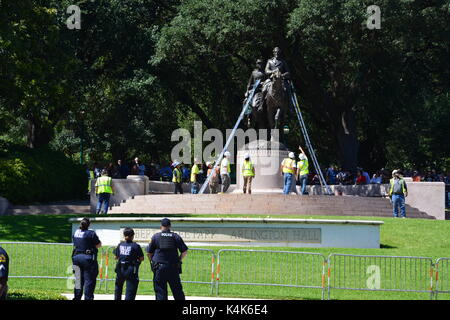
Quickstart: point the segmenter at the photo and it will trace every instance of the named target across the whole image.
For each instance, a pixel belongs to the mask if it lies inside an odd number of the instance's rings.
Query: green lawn
[[[411,256],[430,257],[434,260],[440,257],[450,257],[449,221],[410,219],[316,216],[312,217],[300,216],[275,216],[279,218],[313,218],[379,220],[385,221],[381,228],[381,249],[305,248],[250,248],[260,250],[282,250],[300,252],[319,253],[327,257],[331,253],[364,255]],[[307,282],[315,286],[321,286],[322,267],[319,260],[309,264],[307,259],[314,259],[310,256],[288,255],[277,254],[270,258],[265,254],[259,253],[255,255],[228,252],[221,257],[220,281],[231,282],[273,283],[284,284],[302,284]],[[48,215],[44,216],[0,216],[0,241],[31,241],[67,243],[71,241],[71,225],[67,220],[75,215]],[[12,263],[11,270],[16,269],[16,274],[40,276],[55,274],[65,277],[70,276],[70,246],[27,246],[8,245],[3,245],[10,253]],[[253,298],[298,299],[321,299],[321,289],[264,286],[232,285],[221,284],[219,288],[219,296],[235,296]],[[192,251],[184,264],[182,279],[186,281],[201,281],[207,284],[183,283],[187,295],[210,295],[211,287],[208,283],[211,279],[211,260],[208,252]],[[331,299],[429,299],[429,293],[377,292],[342,290],[331,290]],[[19,288],[45,289],[61,292],[70,292],[71,281],[66,279],[57,280],[49,279],[19,279],[11,278],[10,285]],[[420,275],[418,279],[411,279],[401,276],[401,281],[415,282],[420,290],[429,277],[429,269],[416,265],[417,261],[404,261],[403,267],[419,270]],[[153,294],[149,265],[146,260],[140,270],[141,283],[138,294]],[[364,272],[369,265],[381,265],[381,288],[388,283],[389,276],[384,274],[382,262],[377,260],[369,260],[361,267]],[[97,286],[97,293],[113,293],[114,281],[108,281],[108,288],[104,282]],[[108,279],[114,278],[114,261],[109,253]],[[348,265],[350,278],[345,280],[347,282],[360,275],[358,270],[351,270],[352,266]],[[448,299],[450,295],[441,293],[438,299]],[[102,275],[105,279],[105,259],[103,259]],[[30,264],[30,254],[39,257]],[[219,247],[204,247],[212,250],[217,254]],[[216,217],[211,215],[189,215],[195,217]],[[335,271],[332,267],[332,275],[336,277],[339,267]],[[283,271],[270,276],[275,269]],[[243,215],[227,215],[227,217],[243,217]],[[308,272],[301,271],[314,265]]]

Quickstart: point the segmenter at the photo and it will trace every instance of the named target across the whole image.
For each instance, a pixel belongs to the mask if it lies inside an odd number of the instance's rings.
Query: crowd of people
[[[376,171],[370,174],[362,168],[357,168],[356,174],[352,174],[350,171],[336,168],[337,167],[332,165],[324,170],[322,171],[328,185],[353,185],[376,184],[387,184],[391,178],[391,171],[385,168]],[[411,177],[414,182],[443,182],[446,184],[450,184],[450,171],[446,173],[437,173],[435,169],[420,172],[417,170],[403,170],[402,175],[405,177]],[[311,173],[309,179],[312,184],[320,184],[319,178],[317,174]]]
[[[116,163],[111,162],[107,164],[94,163],[93,167],[86,170],[93,172],[93,178],[99,178],[103,169],[107,171],[109,176],[115,179],[124,179],[129,175],[146,175],[150,180],[165,181],[169,182],[172,181],[174,168],[172,162],[163,165],[152,163],[146,165],[137,157],[130,163],[118,159]],[[355,174],[347,170],[331,165],[321,171],[328,185],[353,185],[376,184],[387,184],[391,178],[391,171],[385,168],[370,173],[362,168],[358,167]],[[445,173],[438,173],[435,169],[422,171],[414,170],[403,170],[403,177],[411,177],[414,182],[443,182],[450,185],[450,171]],[[191,165],[180,163],[181,178],[183,183],[189,183],[191,174]],[[199,171],[197,174],[197,182],[202,183],[205,181],[211,163],[204,164],[199,164]],[[315,171],[311,171],[308,175],[308,184],[315,185],[320,185],[319,177]]]
[[[90,178],[96,178],[100,177],[103,170],[106,170],[109,176],[114,179],[125,179],[129,175],[146,175],[150,180],[165,181],[172,181],[174,167],[172,162],[163,165],[152,163],[146,165],[137,157],[129,163],[120,159],[115,162],[111,162],[107,164],[101,164],[96,162],[90,167],[86,165],[86,170]],[[182,180],[184,182],[189,182],[190,174],[190,166],[188,165],[181,164]],[[198,179],[203,182],[205,178],[203,173],[206,172],[207,168],[206,164],[201,167]]]

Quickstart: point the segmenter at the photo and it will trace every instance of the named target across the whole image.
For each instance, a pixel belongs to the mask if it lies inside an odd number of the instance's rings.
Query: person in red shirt
[[[414,171],[412,178],[412,181],[415,182],[419,182],[421,181],[421,177],[418,171]]]
[[[362,185],[367,183],[366,180],[365,176],[364,176],[360,170],[358,170],[357,173],[357,177],[355,183],[357,185]]]

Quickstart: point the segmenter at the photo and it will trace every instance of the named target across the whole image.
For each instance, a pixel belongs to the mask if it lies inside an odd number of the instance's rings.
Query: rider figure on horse
[[[256,64],[256,68],[252,72],[250,78],[248,82],[244,103],[245,104],[253,87],[257,80],[261,80],[258,86],[255,90],[252,100],[249,104],[251,108],[248,109],[247,117],[251,114],[262,113],[264,112],[263,107],[263,101],[262,86],[267,77],[264,71],[263,65],[264,61],[261,59],[257,59]],[[248,124],[250,127],[250,118],[248,118]]]
[[[246,103],[252,89],[257,80],[260,80],[260,83],[256,89],[253,97],[249,104],[250,108],[246,112],[248,122],[248,126],[250,126],[250,117],[252,119],[256,129],[267,128],[273,129],[275,124],[273,119],[279,108],[284,110],[283,106],[286,104],[285,97],[287,97],[288,84],[286,80],[290,78],[290,72],[286,62],[281,57],[281,51],[279,47],[275,47],[273,51],[273,58],[268,60],[265,69],[263,69],[263,60],[259,58],[256,62],[256,69],[253,70],[246,89],[244,104]],[[272,86],[275,82],[279,83],[280,79],[282,82],[282,92],[274,93],[275,91]],[[270,91],[272,95],[270,104],[268,109],[267,102],[267,95]]]
[[[265,69],[265,73],[267,74],[268,78],[265,82],[264,85],[263,92],[265,92],[268,84],[271,80],[271,79],[278,70],[280,72],[283,79],[289,79],[290,77],[290,72],[287,64],[285,60],[281,59],[281,57],[282,53],[280,48],[276,46],[273,50],[273,58],[269,59],[267,62]],[[284,87],[286,91],[287,86],[284,82]]]

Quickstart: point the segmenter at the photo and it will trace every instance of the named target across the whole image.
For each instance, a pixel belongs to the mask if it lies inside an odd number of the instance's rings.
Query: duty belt
[[[75,254],[84,254],[91,255],[96,253],[93,250],[89,249],[84,251],[79,250],[75,250]]]

